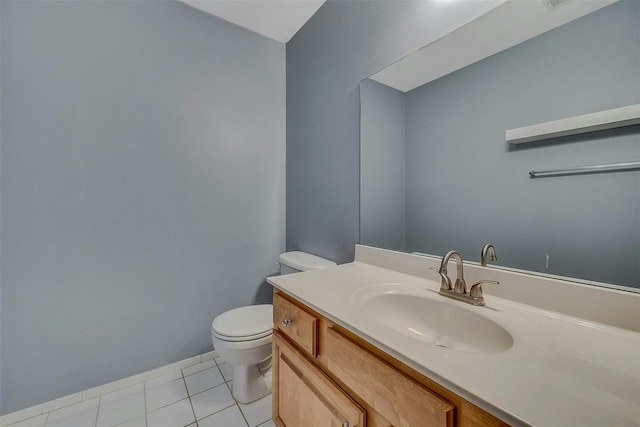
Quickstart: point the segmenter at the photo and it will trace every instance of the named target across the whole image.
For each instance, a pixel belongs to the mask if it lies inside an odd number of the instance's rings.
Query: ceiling
[[[521,42],[607,5],[618,0],[422,0],[425,25],[433,28],[436,33],[430,35],[425,47],[371,77],[375,80],[402,91],[407,91]],[[326,0],[179,0],[190,6],[282,43],[287,43],[323,4]]]
[[[401,91],[406,92],[473,63],[592,12],[619,0],[495,0],[485,1],[486,13],[458,28],[370,77],[376,81]]]
[[[188,5],[280,42],[284,43],[288,42],[322,5],[326,0],[179,0]]]

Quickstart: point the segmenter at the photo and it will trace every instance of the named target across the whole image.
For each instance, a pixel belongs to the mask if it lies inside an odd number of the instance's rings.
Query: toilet
[[[211,330],[213,346],[221,359],[233,366],[233,374],[232,393],[236,400],[242,403],[248,403],[259,399],[270,393],[272,388],[271,373],[272,336],[273,320],[273,307],[270,303],[236,308],[220,314],[213,320]],[[279,258],[280,273],[285,274],[318,269],[337,265],[333,262],[307,253],[297,251],[282,253]]]

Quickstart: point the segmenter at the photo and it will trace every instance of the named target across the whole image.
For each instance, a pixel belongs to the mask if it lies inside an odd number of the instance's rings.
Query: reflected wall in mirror
[[[640,103],[640,1],[620,0],[420,86],[401,90],[377,82],[375,75],[361,83],[361,244],[440,256],[450,249],[458,250],[466,260],[479,261],[482,245],[490,242],[496,247],[499,265],[640,289],[640,170],[530,179],[529,170],[635,161],[640,160],[640,125],[516,145],[505,142],[505,131],[509,129]],[[450,50],[448,55],[457,56],[457,50]]]

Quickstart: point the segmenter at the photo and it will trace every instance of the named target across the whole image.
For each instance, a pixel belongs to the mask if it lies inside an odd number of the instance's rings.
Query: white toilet
[[[218,315],[213,321],[211,330],[214,349],[223,361],[233,365],[233,373],[232,394],[239,402],[248,403],[263,397],[271,392],[271,366],[273,317],[271,304],[263,304],[236,308]],[[295,251],[281,254],[279,260],[281,274],[286,274],[335,266],[334,262],[307,253]]]

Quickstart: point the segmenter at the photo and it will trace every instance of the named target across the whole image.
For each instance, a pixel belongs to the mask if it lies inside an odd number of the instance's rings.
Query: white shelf
[[[515,144],[531,142],[546,139],[579,134],[633,125],[640,124],[640,104],[634,104],[628,106],[551,121],[533,125],[507,130],[505,135],[506,141]]]

